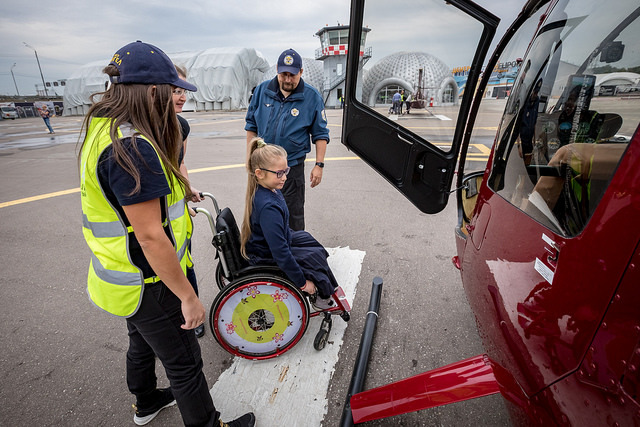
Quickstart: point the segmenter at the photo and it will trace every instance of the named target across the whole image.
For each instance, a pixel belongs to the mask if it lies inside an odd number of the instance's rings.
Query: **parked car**
[[[15,119],[19,117],[17,112],[15,108],[13,107],[7,106],[3,106],[1,107],[0,107],[2,119]]]

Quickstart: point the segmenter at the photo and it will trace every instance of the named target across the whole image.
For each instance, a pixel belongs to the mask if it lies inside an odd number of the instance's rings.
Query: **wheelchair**
[[[277,266],[267,265],[252,266],[242,256],[240,250],[240,232],[234,216],[229,208],[220,209],[215,197],[209,193],[201,193],[201,196],[211,199],[215,210],[215,216],[206,209],[198,207],[192,209],[198,214],[204,214],[208,219],[213,235],[212,244],[215,248],[218,260],[215,276],[217,286],[220,290],[211,306],[209,314],[209,324],[214,337],[223,348],[233,355],[253,360],[263,360],[279,356],[297,344],[305,333],[311,318],[318,316],[323,316],[322,322],[314,340],[314,348],[319,351],[325,348],[332,325],[332,315],[338,315],[345,321],[349,321],[351,308],[341,287],[332,295],[334,306],[328,309],[316,311],[310,310],[310,303],[315,302],[315,295],[308,295],[295,286]]]

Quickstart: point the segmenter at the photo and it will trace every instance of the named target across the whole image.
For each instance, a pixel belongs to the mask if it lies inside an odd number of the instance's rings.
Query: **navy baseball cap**
[[[179,78],[174,64],[164,52],[158,48],[150,44],[138,41],[130,43],[118,50],[114,55],[109,65],[115,65],[121,75],[110,77],[111,82],[125,84],[129,83],[146,84],[168,84],[188,90],[193,92],[197,91],[197,87]]]
[[[277,66],[277,73],[288,72],[292,74],[298,74],[302,66],[302,59],[296,51],[292,49],[288,49],[281,53],[278,59]]]

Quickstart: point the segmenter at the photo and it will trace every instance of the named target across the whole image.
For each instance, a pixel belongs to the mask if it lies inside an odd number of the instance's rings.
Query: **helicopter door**
[[[447,204],[465,124],[483,61],[500,20],[472,2],[461,0],[409,0],[401,2],[390,2],[383,0],[353,0],[352,5],[345,94],[346,94],[342,142],[376,170],[424,213],[438,213]]]

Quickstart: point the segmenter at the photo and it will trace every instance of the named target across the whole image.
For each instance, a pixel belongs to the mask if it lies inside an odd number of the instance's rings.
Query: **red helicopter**
[[[496,393],[503,395],[514,425],[640,425],[640,231],[634,225],[640,214],[640,6],[637,0],[529,0],[490,55],[489,50],[500,19],[472,2],[462,0],[389,2],[370,0],[352,0],[342,141],[426,214],[441,212],[453,194],[459,210],[456,231],[457,255],[452,259],[459,271],[487,353],[371,390],[354,392],[348,401],[355,424]],[[363,76],[358,57],[363,24],[370,28],[369,41],[374,37],[377,23],[393,22],[392,7],[411,22],[419,22],[422,10],[430,22],[447,22],[451,30],[476,28],[475,50],[469,52],[469,69],[463,93],[448,104],[440,104],[439,117],[449,117],[450,136],[436,129],[439,120],[424,116],[403,120],[387,118],[384,108],[369,105],[362,93]],[[424,30],[410,24],[405,32],[396,27],[393,39],[399,51],[421,43],[424,49],[436,49],[449,37],[424,24]],[[518,57],[519,72],[498,91],[490,83],[492,71]],[[487,146],[488,162],[479,163],[472,147]],[[442,87],[433,86],[431,96],[441,97]],[[459,49],[468,48],[468,40],[458,42]]]

